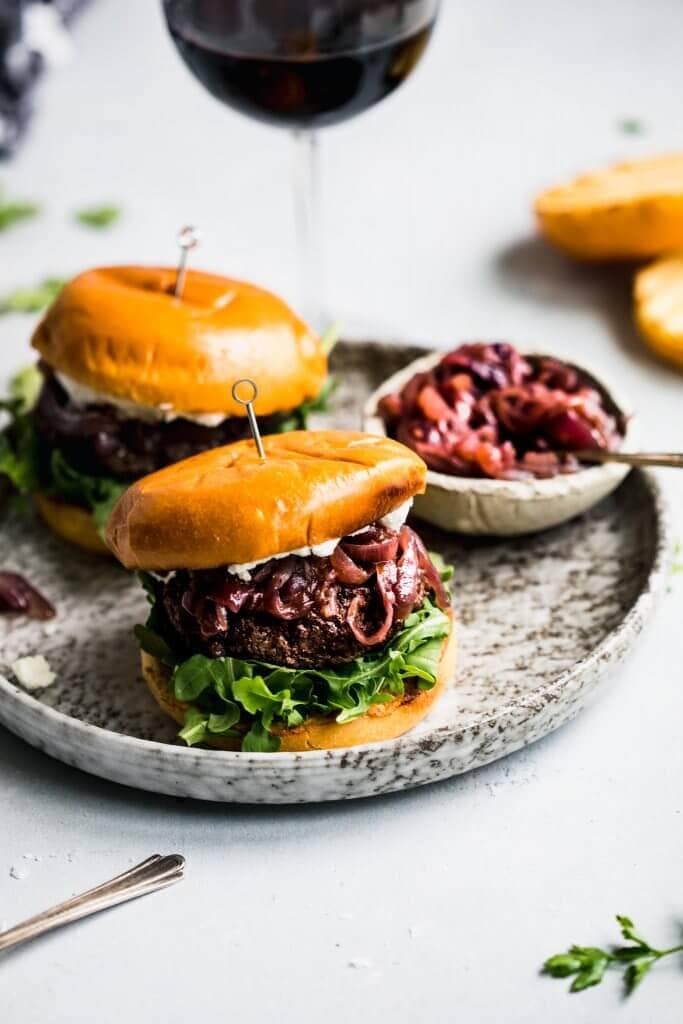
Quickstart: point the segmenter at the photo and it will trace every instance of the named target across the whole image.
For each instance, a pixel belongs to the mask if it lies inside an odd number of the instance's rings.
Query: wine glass
[[[170,34],[187,66],[212,94],[235,109],[259,120],[293,129],[297,156],[296,207],[305,315],[314,326],[321,328],[321,249],[317,235],[319,186],[317,130],[359,114],[393,92],[413,71],[428,44],[438,13],[439,0],[162,0]]]

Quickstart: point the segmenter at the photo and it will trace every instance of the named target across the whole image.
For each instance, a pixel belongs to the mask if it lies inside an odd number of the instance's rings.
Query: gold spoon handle
[[[157,854],[118,876],[31,918],[0,934],[0,952],[36,937],[46,932],[116,905],[159,890],[178,881],[183,878],[185,862],[183,857],[177,854],[163,857]]]
[[[607,463],[612,462],[627,464],[636,467],[666,467],[683,468],[683,453],[647,453],[613,452],[597,450],[578,450],[570,453],[583,462]]]

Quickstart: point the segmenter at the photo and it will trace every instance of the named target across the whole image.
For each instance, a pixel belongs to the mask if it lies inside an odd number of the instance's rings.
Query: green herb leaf
[[[108,519],[115,504],[126,489],[127,485],[107,477],[93,476],[81,473],[69,464],[60,450],[56,449],[51,453],[50,468],[52,483],[52,489],[61,496],[83,504],[92,512],[98,532],[103,536]]]
[[[66,278],[49,277],[44,279],[36,286],[16,289],[0,298],[0,314],[15,313],[33,313],[42,311],[52,303],[62,289],[67,280]]]
[[[319,394],[314,398],[304,402],[279,424],[277,433],[285,433],[295,430],[303,430],[308,429],[309,416],[314,413],[324,413],[329,411],[330,400],[339,384],[332,376],[328,376]]]
[[[239,725],[245,729],[258,723],[249,743],[265,742],[259,730],[268,731],[275,722],[294,728],[312,715],[332,716],[341,724],[363,715],[373,705],[404,694],[406,680],[418,680],[420,686],[429,689],[435,685],[443,641],[450,631],[450,618],[426,600],[422,607],[408,617],[401,632],[392,641],[390,648],[361,657],[347,665],[317,669],[295,669],[227,657],[214,659],[197,654],[176,664],[171,683],[176,698],[185,703],[197,705],[207,719],[207,728],[211,731],[208,715],[224,715],[233,703],[240,711]],[[145,630],[138,635],[148,653],[167,657],[163,608],[156,599],[157,587],[155,579],[143,577],[143,582],[153,603]],[[158,636],[166,646],[155,648],[150,633]]]
[[[15,416],[11,423],[0,436],[0,475],[6,476],[17,491],[22,495],[30,494],[36,489],[38,480],[37,461],[37,438],[32,418],[29,414]]]
[[[342,326],[341,321],[335,321],[329,325],[320,338],[320,344],[328,358],[339,340],[341,334]]]
[[[624,982],[627,996],[634,991],[657,960],[673,955],[683,953],[683,945],[664,950],[655,949],[643,938],[636,931],[632,920],[624,915],[616,915],[624,938],[634,943],[634,945],[615,947],[610,952],[600,948],[572,946],[568,952],[551,957],[544,964],[544,972],[556,978],[576,975],[569,991],[578,992],[601,982],[608,967],[624,967]]]
[[[145,626],[139,624],[134,627],[133,632],[138,641],[140,647],[143,651],[167,664],[174,664],[174,660],[172,652],[165,640],[154,631]]]
[[[545,973],[557,978],[562,978],[570,976],[579,972],[582,967],[582,963],[579,958],[570,954],[558,954],[546,960],[543,969]]]
[[[260,719],[256,719],[252,725],[249,731],[243,739],[241,748],[244,752],[267,753],[277,752],[280,746],[280,742],[278,738],[270,734],[264,726]]]
[[[208,721],[208,732],[212,734],[222,735],[230,732],[239,721],[240,717],[240,712],[238,708],[235,704],[230,704],[222,714],[210,714]]]
[[[178,735],[188,746],[193,746],[203,742],[206,736],[208,723],[208,716],[195,708],[189,708],[185,715],[185,719],[183,728]]]
[[[10,398],[16,409],[17,413],[21,415],[29,412],[34,408],[43,385],[43,377],[36,364],[25,367],[23,370],[17,372],[10,380]]]
[[[643,957],[633,961],[626,970],[624,977],[625,986],[627,995],[630,995],[640,983],[649,971],[656,959],[652,957]]]
[[[622,118],[618,123],[618,127],[622,133],[630,135],[639,135],[644,133],[644,123],[636,118],[631,117],[627,118]]]
[[[634,942],[639,946],[645,948],[649,948],[649,944],[635,933],[635,926],[631,919],[623,915],[617,915],[616,919],[620,926],[623,938]]]
[[[598,958],[592,959],[576,976],[570,988],[570,991],[576,993],[598,984],[602,981],[606,969],[609,963],[609,958],[605,956]]]
[[[76,211],[75,216],[76,220],[82,225],[99,229],[108,228],[121,218],[121,209],[113,205],[103,205],[80,209]]]
[[[15,201],[5,202],[0,199],[0,232],[4,232],[16,224],[24,220],[34,218],[40,211],[40,206],[32,202],[20,201]]]

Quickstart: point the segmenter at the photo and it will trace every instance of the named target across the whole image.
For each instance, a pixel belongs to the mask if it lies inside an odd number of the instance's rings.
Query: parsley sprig
[[[34,218],[40,211],[40,206],[33,202],[18,200],[4,200],[0,193],[0,233],[8,230],[16,224],[24,220]]]
[[[651,946],[643,937],[638,934],[630,918],[617,914],[622,936],[630,945],[617,946],[607,950],[596,947],[571,946],[568,952],[550,957],[544,964],[544,972],[555,978],[574,977],[569,991],[578,992],[601,983],[608,968],[616,967],[624,970],[625,993],[629,996],[658,961],[672,955],[683,953],[683,944],[662,950]]]

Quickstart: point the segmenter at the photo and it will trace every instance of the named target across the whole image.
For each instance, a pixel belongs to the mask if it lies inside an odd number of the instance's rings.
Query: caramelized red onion
[[[486,477],[497,479],[527,479],[571,472],[580,468],[571,451],[588,448],[607,450],[618,448],[625,429],[622,416],[608,411],[604,399],[587,376],[553,358],[525,359],[509,344],[466,344],[445,356],[433,370],[417,374],[397,393],[383,397],[378,407],[391,435],[417,452],[432,470],[452,475]]]
[[[186,574],[186,582],[176,581],[170,590],[177,595],[166,608],[179,629],[183,620],[174,611],[178,603],[183,613],[198,622],[197,629],[203,640],[228,633],[233,616],[239,617],[256,613],[285,623],[301,623],[304,630],[309,613],[328,621],[335,620],[349,630],[361,647],[372,647],[385,643],[390,634],[423,600],[426,592],[432,592],[439,607],[446,608],[449,604],[448,594],[421,540],[407,525],[393,532],[376,524],[357,535],[343,538],[329,558],[295,556],[273,559],[259,567],[247,582],[222,569]]]
[[[38,620],[48,620],[55,617],[56,611],[50,602],[22,576],[16,573],[5,571],[0,571],[0,613],[19,613]]]

